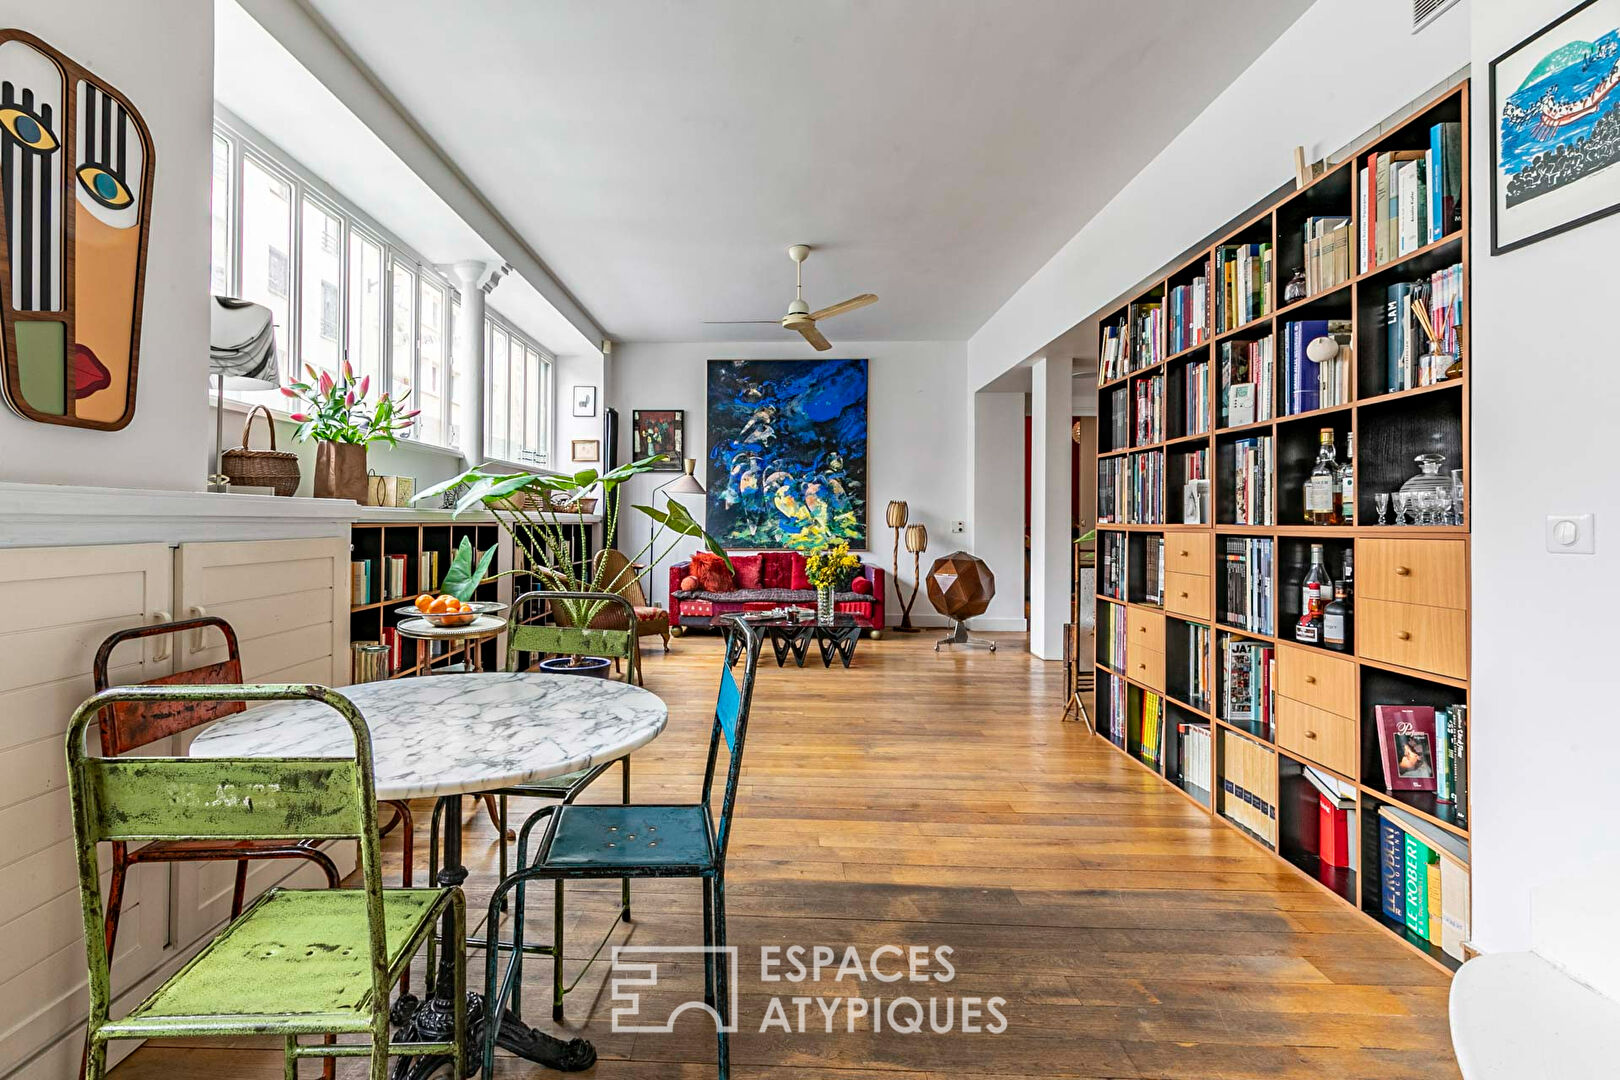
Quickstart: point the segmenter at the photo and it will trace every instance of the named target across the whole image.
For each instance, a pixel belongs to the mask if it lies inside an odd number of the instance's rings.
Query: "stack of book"
[[[1114,744],[1123,749],[1126,741],[1125,729],[1127,721],[1128,684],[1122,678],[1115,677],[1106,679],[1109,685],[1109,738]]]
[[[1184,431],[1187,436],[1207,433],[1210,423],[1212,386],[1210,365],[1208,360],[1187,364],[1185,376],[1184,411]]]
[[[1223,770],[1220,785],[1222,814],[1275,849],[1277,828],[1277,773],[1274,755],[1258,744],[1232,731],[1221,730]]]
[[[1135,446],[1145,446],[1163,441],[1164,425],[1165,376],[1161,372],[1135,381]]]
[[[1353,274],[1351,219],[1347,217],[1314,216],[1306,219],[1303,225],[1303,256],[1307,295],[1311,296],[1334,287],[1348,280]]]
[[[1126,538],[1124,534],[1116,532],[1105,532],[1099,536],[1098,551],[1098,591],[1105,596],[1121,600],[1125,598],[1124,587]]]
[[[1272,277],[1273,254],[1272,245],[1268,242],[1240,245],[1227,245],[1216,248],[1214,274],[1216,286],[1215,299],[1215,322],[1218,333],[1230,330],[1269,314]]]
[[[1127,617],[1128,609],[1122,604],[1107,605],[1109,612],[1108,664],[1114,671],[1124,671],[1128,662],[1126,657],[1128,634]]]
[[[357,607],[373,603],[374,588],[372,578],[372,564],[369,560],[351,561],[351,605]]]
[[[1428,149],[1371,153],[1359,173],[1358,196],[1362,233],[1359,239],[1359,268],[1363,273],[1439,240],[1460,228],[1461,184],[1465,167],[1460,155],[1461,124],[1450,122],[1431,126]]]
[[[1218,716],[1227,722],[1244,725],[1268,738],[1272,729],[1273,711],[1273,673],[1276,649],[1270,644],[1222,634],[1220,645],[1221,700]]]
[[[1235,537],[1225,537],[1223,541],[1222,559],[1226,592],[1222,620],[1227,624],[1253,633],[1269,635],[1273,632],[1272,561],[1272,545],[1269,539]]]
[[[1115,524],[1127,522],[1129,509],[1127,463],[1122,457],[1098,459],[1098,495],[1097,520],[1099,524]]]
[[[1283,364],[1284,416],[1349,404],[1354,369],[1352,322],[1346,319],[1316,319],[1284,323],[1283,331]],[[1330,360],[1320,363],[1310,359],[1307,349],[1311,342],[1324,336],[1333,338],[1339,346],[1338,353]]]
[[[1137,750],[1137,757],[1157,770],[1160,764],[1164,716],[1164,706],[1159,694],[1143,690],[1141,697],[1140,741]]]
[[[1459,962],[1463,960],[1463,943],[1469,936],[1469,891],[1468,846],[1459,838],[1396,808],[1383,806],[1379,810],[1379,858],[1381,911],[1387,919],[1404,925],[1411,934],[1438,947]]]
[[[1239,426],[1272,418],[1272,399],[1274,348],[1272,337],[1268,335],[1256,341],[1224,341],[1219,348],[1219,369],[1223,426]]]
[[[1101,355],[1099,377],[1099,382],[1105,383],[1123,377],[1129,370],[1129,349],[1126,320],[1122,317],[1118,322],[1102,326]]]
[[[1209,709],[1208,666],[1210,647],[1210,627],[1195,623],[1182,623],[1186,638],[1186,659],[1185,682],[1187,695],[1185,703],[1197,709],[1204,710]]]
[[[1163,599],[1166,562],[1164,558],[1164,537],[1160,535],[1144,537],[1143,550],[1143,603],[1162,607]]]
[[[1455,264],[1422,279],[1387,286],[1385,308],[1387,389],[1392,392],[1430,385],[1443,380],[1445,370],[1460,353],[1458,330],[1462,305],[1462,266]],[[1413,308],[1413,302],[1420,303],[1428,315],[1436,336],[1433,344]]]
[[[1137,370],[1153,366],[1163,359],[1162,343],[1163,339],[1162,310],[1160,303],[1150,302],[1131,305],[1132,321],[1132,339],[1130,345],[1130,370]]]
[[[1130,423],[1130,391],[1128,387],[1122,386],[1109,391],[1110,425],[1111,441],[1108,449],[1122,449],[1129,445]]]
[[[382,644],[388,648],[389,668],[390,673],[397,673],[404,669],[404,640],[394,626],[383,626],[381,634]]]
[[[1180,780],[1183,787],[1191,786],[1201,791],[1207,791],[1211,780],[1211,756],[1210,729],[1208,724],[1188,722],[1177,724],[1177,733],[1180,738]]]
[[[1164,455],[1162,449],[1129,455],[1130,479],[1129,522],[1139,524],[1157,524],[1164,522],[1163,503],[1163,491]]]
[[[1234,523],[1241,525],[1270,525],[1274,523],[1274,511],[1271,479],[1273,462],[1273,435],[1237,439],[1233,444],[1234,460]]]
[[[392,554],[383,556],[383,601],[407,597],[407,567],[408,557],[403,554]]]
[[[1188,284],[1175,286],[1169,292],[1166,306],[1168,310],[1168,353],[1172,355],[1204,343],[1208,338],[1208,282],[1206,277],[1201,275]]]
[[[424,551],[418,554],[418,592],[425,593],[437,592],[439,585],[439,551]]]

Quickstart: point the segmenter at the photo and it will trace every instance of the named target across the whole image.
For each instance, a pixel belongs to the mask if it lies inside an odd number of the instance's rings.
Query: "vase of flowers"
[[[371,380],[369,375],[356,381],[352,366],[345,360],[339,378],[306,364],[304,368],[310,382],[297,381],[282,389],[282,394],[299,402],[301,410],[289,416],[298,426],[293,436],[299,441],[318,441],[313,495],[318,498],[337,498],[365,502],[367,478],[367,446],[380,440],[393,447],[413,424],[420,410],[401,411],[402,399],[392,399],[387,392],[381,394],[374,406],[366,402]]]
[[[806,577],[817,592],[817,618],[819,623],[830,624],[834,621],[834,593],[839,590],[846,590],[860,564],[858,558],[850,552],[847,541],[835,540],[813,551],[806,559]]]

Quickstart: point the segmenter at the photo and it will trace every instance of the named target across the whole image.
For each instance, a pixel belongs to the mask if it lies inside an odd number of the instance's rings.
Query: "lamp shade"
[[[921,524],[912,524],[906,528],[905,537],[905,544],[908,552],[917,553],[925,552],[927,548],[928,538],[926,527]]]
[[[886,514],[886,523],[891,528],[901,528],[907,524],[909,511],[907,502],[902,500],[895,500],[888,503]]]
[[[214,296],[210,324],[210,375],[223,377],[224,386],[237,389],[272,389],[279,386],[280,379],[272,312],[269,307],[232,297]]]
[[[683,463],[683,475],[659,488],[669,494],[705,494],[705,489],[695,475],[696,460],[691,458],[684,458]]]

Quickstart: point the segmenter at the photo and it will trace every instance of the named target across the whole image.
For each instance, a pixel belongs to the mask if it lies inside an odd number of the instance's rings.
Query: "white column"
[[[1021,392],[980,392],[972,394],[972,553],[984,561],[996,576],[997,592],[985,614],[972,621],[975,627],[986,630],[1025,631],[1022,480],[1025,395]],[[932,558],[951,549],[942,544],[926,556],[922,566],[925,572]]]
[[[1062,660],[1062,629],[1068,617],[1071,563],[1071,466],[1072,360],[1064,356],[1038,358],[1032,366],[1031,451],[1030,651],[1044,660]]]
[[[485,404],[484,379],[486,364],[483,328],[486,315],[486,294],[482,282],[490,266],[482,260],[467,260],[453,264],[451,269],[460,284],[461,300],[453,330],[455,355],[464,359],[465,385],[452,381],[451,393],[462,404],[463,428],[458,434],[461,453],[469,466],[481,464],[485,460],[484,447]]]

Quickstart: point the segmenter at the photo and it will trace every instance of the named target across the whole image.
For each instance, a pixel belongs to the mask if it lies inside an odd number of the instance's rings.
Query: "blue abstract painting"
[[[844,538],[856,550],[867,543],[867,470],[868,380],[866,359],[819,360],[710,360],[707,373],[707,532],[729,547],[812,549],[828,539]]]

